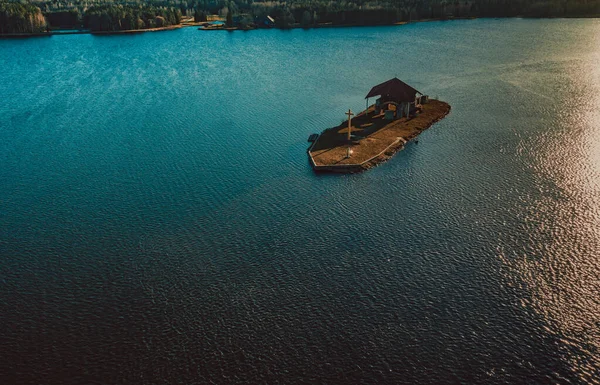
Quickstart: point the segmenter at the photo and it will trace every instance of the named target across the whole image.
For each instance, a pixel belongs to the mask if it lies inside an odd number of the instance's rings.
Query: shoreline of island
[[[388,123],[376,128],[365,136],[352,135],[352,140],[348,141],[344,139],[347,133],[347,119],[338,126],[327,129],[317,136],[307,151],[310,165],[315,172],[354,173],[365,171],[381,164],[393,157],[396,153],[402,150],[408,142],[415,139],[423,132],[448,115],[452,109],[448,103],[430,98],[427,103],[422,105],[422,110],[418,115],[407,118],[392,120]],[[375,104],[360,113],[352,120],[357,127],[352,126],[351,131],[356,133],[362,130],[358,127],[365,125],[368,129],[375,117],[376,112]]]

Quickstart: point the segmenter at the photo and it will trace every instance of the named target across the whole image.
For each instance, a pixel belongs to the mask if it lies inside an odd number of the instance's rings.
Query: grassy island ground
[[[351,122],[351,129],[352,139],[350,144],[347,139],[348,131],[348,121],[344,122],[338,126],[323,131],[318,138],[309,149],[309,157],[311,164],[316,171],[356,172],[368,169],[388,159],[403,147],[406,142],[414,138],[450,112],[450,105],[444,102],[430,99],[429,103],[423,105],[422,110],[418,115],[409,119],[403,118],[391,121],[385,120],[383,114],[375,115],[373,106],[354,117]],[[348,145],[352,151],[351,157],[347,157]]]

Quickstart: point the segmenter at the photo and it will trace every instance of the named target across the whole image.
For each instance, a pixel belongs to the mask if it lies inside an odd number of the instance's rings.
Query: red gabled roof
[[[371,97],[380,95],[385,96],[390,96],[399,101],[413,101],[417,93],[421,94],[422,93],[408,85],[397,78],[393,78],[372,88],[365,98],[369,98]]]

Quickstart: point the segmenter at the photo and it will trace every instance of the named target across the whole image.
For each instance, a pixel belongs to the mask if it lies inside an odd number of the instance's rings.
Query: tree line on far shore
[[[346,25],[368,25],[391,24],[399,22],[432,19],[444,20],[453,18],[498,17],[588,17],[593,16],[600,17],[600,0],[387,0],[208,0],[182,0],[181,8],[183,15],[194,16],[195,21],[205,21],[208,14],[217,14],[224,18],[229,14],[233,15],[234,23],[243,24],[264,20],[266,16],[270,16],[275,20],[274,27],[287,28],[294,26],[310,27],[319,24]],[[163,4],[171,0],[161,0]]]
[[[46,21],[39,7],[28,3],[9,2],[9,1],[0,0],[0,34],[13,33],[38,33],[46,31]]]
[[[317,24],[329,23],[333,25],[373,25],[431,19],[445,20],[455,18],[500,17],[600,17],[600,0],[399,0],[365,0],[335,1],[303,0],[271,1],[235,0],[228,3],[223,0],[197,0],[195,7],[210,13],[222,13],[232,11],[234,15],[239,13],[261,18],[268,15],[274,18],[276,27],[285,28],[295,25],[307,27]]]
[[[138,6],[102,5],[92,7],[86,10],[83,17],[83,25],[93,31],[110,31],[137,30],[159,28],[181,24],[181,11],[177,8],[160,8],[148,5],[144,6]]]
[[[309,27],[321,24],[342,25],[375,25],[427,19],[446,19],[470,17],[581,17],[600,16],[600,0],[305,0],[92,0],[0,0],[0,33],[32,33],[45,31],[47,25],[56,28],[88,28],[93,31],[111,31],[145,29],[179,24],[183,15],[192,18],[198,22],[207,20],[209,15],[219,15],[231,26],[266,27],[289,28],[295,26]],[[274,19],[274,23],[267,22],[267,15]]]
[[[103,4],[80,9],[74,8],[53,12],[43,13],[39,6],[29,3],[25,3],[14,1],[0,0],[0,34],[39,33],[47,32],[50,26],[72,28],[84,28],[94,32],[111,32],[129,30],[137,30],[166,27],[180,24],[182,15],[180,8],[167,6]]]

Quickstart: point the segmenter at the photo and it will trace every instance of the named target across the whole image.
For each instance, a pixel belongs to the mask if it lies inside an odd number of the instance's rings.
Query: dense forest
[[[446,19],[470,17],[587,17],[600,16],[600,0],[310,0],[264,1],[254,0],[0,0],[0,33],[27,33],[44,31],[47,22],[52,28],[85,28],[95,31],[110,31],[144,29],[169,26],[180,23],[182,17],[193,17],[195,21],[206,21],[208,15],[218,15],[232,24],[250,26],[272,26],[260,22],[270,15],[275,20],[274,27],[287,28],[294,26],[310,27],[319,24],[348,25],[365,25],[388,24],[404,21],[428,19]]]
[[[159,8],[147,5],[131,6],[99,5],[101,6],[93,6],[85,10],[83,18],[83,25],[93,31],[108,31],[135,30],[155,28],[160,28],[180,24],[181,20],[181,13],[179,9],[163,7]]]
[[[11,2],[0,0],[0,34],[11,33],[38,33],[46,31],[46,21],[39,7],[33,5],[29,3],[23,3]]]
[[[166,27],[180,24],[182,15],[180,7],[158,6],[143,4],[122,5],[111,2],[99,3],[91,6],[87,3],[81,3],[77,5],[70,3],[61,5],[56,11],[48,11],[48,7],[41,3],[37,3],[0,0],[0,34],[39,33],[46,32],[50,27],[61,28],[84,28],[94,32],[110,32],[128,30],[137,30]]]

